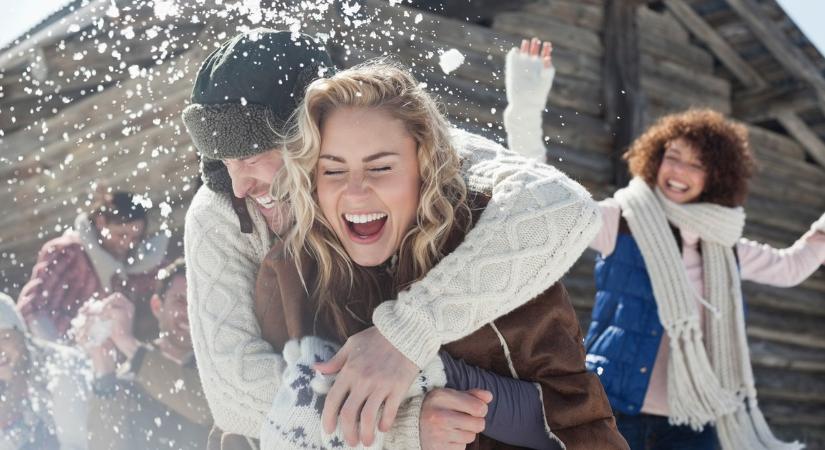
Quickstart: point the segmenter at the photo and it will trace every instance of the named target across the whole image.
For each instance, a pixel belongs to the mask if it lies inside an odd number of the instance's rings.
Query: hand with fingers
[[[381,449],[384,441],[384,433],[375,431],[375,424],[370,426],[369,441],[347,442],[343,430],[343,420],[332,431],[322,431],[321,422],[321,414],[324,404],[336,380],[336,375],[324,375],[314,369],[317,365],[332,358],[336,353],[341,354],[337,345],[315,336],[307,336],[300,339],[293,339],[286,344],[282,353],[287,366],[281,378],[281,383],[274,397],[271,409],[260,431],[261,450],[317,448]],[[402,401],[415,396],[422,396],[433,389],[446,384],[446,376],[441,358],[437,358],[422,371],[418,371],[413,382],[402,395]],[[363,431],[367,428],[360,423],[356,425]],[[380,409],[376,414],[381,415]]]
[[[420,438],[422,450],[462,450],[476,439],[477,434],[484,430],[488,403],[493,399],[490,392],[481,390],[459,391],[444,388],[434,390],[427,395],[422,406],[420,422]]]
[[[112,322],[112,330],[111,339],[119,351],[124,354],[127,358],[131,358],[135,353],[140,345],[140,343],[135,337],[133,331],[133,327],[135,312],[135,307],[132,301],[124,295],[120,293],[115,293],[103,299],[103,307],[101,315]]]
[[[336,374],[334,383],[327,395],[324,405],[322,418],[323,428],[326,433],[332,433],[338,424],[347,445],[355,447],[359,442],[366,446],[372,445],[375,438],[376,422],[381,432],[387,432],[395,420],[399,407],[419,374],[420,370],[416,365],[397,350],[374,326],[350,337],[334,357],[329,361],[314,365],[315,369],[326,375]]]
[[[77,316],[72,322],[72,328],[70,333],[78,347],[84,350],[91,362],[96,378],[116,371],[117,360],[117,352],[113,343],[110,338],[111,330],[111,324],[105,319],[101,317],[101,306],[99,300],[93,299],[81,306]]]
[[[545,152],[542,127],[543,113],[555,74],[555,69],[552,62],[552,44],[533,37],[532,41],[523,40],[520,48],[512,48],[506,57],[505,72],[505,82],[508,105],[504,112],[504,124],[508,134],[508,144],[511,150],[518,152],[527,157],[535,158],[543,162],[545,158]]]

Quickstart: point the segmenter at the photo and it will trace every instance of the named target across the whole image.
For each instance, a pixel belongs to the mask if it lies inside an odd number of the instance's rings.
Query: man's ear
[[[160,319],[159,318],[160,313],[163,306],[163,303],[161,299],[157,294],[153,294],[150,300],[150,307],[152,312],[156,319]]]

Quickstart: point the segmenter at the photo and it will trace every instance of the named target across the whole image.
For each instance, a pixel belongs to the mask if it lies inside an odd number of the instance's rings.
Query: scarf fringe
[[[668,331],[671,337],[670,356],[668,371],[668,403],[670,410],[670,422],[677,425],[689,425],[694,431],[701,431],[706,424],[713,422],[719,417],[734,411],[738,403],[735,396],[722,387],[714,373],[703,347],[702,338],[697,323],[680,331]]]
[[[781,441],[773,435],[768,426],[761,411],[755,401],[750,403],[750,408],[746,408],[744,404],[733,413],[722,416],[717,425],[717,434],[722,450],[737,450],[741,449],[756,450],[804,450],[805,445],[797,441],[788,443]]]

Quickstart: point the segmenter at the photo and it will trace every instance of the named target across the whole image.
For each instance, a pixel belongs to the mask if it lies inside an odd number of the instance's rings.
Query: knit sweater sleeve
[[[440,345],[454,341],[468,335],[486,323],[509,312],[533,298],[560,279],[590,243],[601,225],[600,209],[584,188],[553,167],[523,158],[491,141],[465,132],[456,131],[452,140],[464,157],[463,173],[470,189],[491,194],[491,200],[478,222],[458,248],[447,256],[422,279],[400,294],[397,300],[381,303],[373,315],[374,324],[384,336],[410,360],[422,368],[435,356]]]
[[[742,279],[780,287],[791,287],[799,284],[812,275],[825,261],[825,233],[812,230],[805,234],[790,247],[783,249],[778,249],[743,238],[737,243],[736,248],[738,253]]]
[[[188,284],[188,314],[196,358],[205,395],[217,426],[227,432],[257,437],[261,423],[270,406],[284,369],[284,361],[262,337],[254,312],[254,291],[256,274],[269,246],[269,238],[263,218],[254,217],[254,234],[240,234],[237,218],[227,197],[201,186],[187,213],[184,241]]]

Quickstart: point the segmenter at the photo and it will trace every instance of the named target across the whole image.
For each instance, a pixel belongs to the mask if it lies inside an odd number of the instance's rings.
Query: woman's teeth
[[[273,207],[276,203],[274,199],[270,196],[262,196],[264,197],[259,197],[255,198],[255,201],[263,207],[268,209],[269,208]]]
[[[388,216],[384,213],[373,213],[371,214],[345,214],[344,216],[346,220],[352,223],[366,223],[377,220],[380,220]]]
[[[668,180],[667,182],[668,186],[674,189],[681,191],[686,191],[688,190],[688,186],[682,183],[676,181]]]

